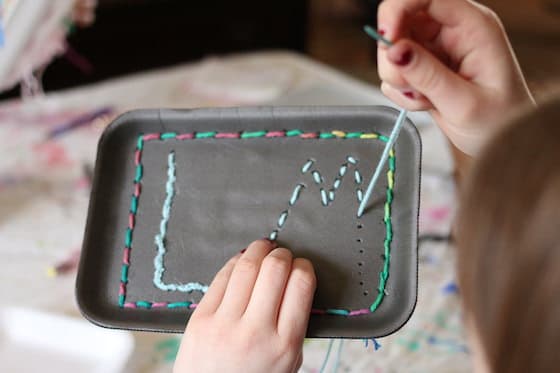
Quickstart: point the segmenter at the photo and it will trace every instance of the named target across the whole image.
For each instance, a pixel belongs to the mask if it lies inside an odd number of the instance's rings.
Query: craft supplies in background
[[[5,44],[0,50],[0,91],[11,88],[20,81],[32,81],[34,71],[44,66],[56,56],[64,51],[64,44],[67,28],[64,21],[71,12],[74,0],[21,0],[13,1],[5,0],[0,4],[4,16],[3,23]]]
[[[87,207],[87,179],[83,170],[85,164],[92,166],[99,136],[106,123],[98,119],[91,124],[49,142],[64,150],[65,160],[53,166],[41,161],[46,151],[37,152],[33,150],[37,142],[43,140],[49,129],[96,108],[111,106],[119,110],[146,107],[196,107],[215,103],[188,89],[183,84],[202,78],[197,77],[206,61],[127,77],[44,97],[41,101],[7,102],[0,105],[0,138],[3,142],[0,149],[0,256],[11,264],[4,269],[0,286],[3,303],[79,316],[74,301],[74,272],[51,280],[45,277],[47,266],[59,264],[82,239]],[[469,355],[450,345],[465,346],[458,296],[449,292],[454,275],[455,250],[446,242],[427,241],[418,248],[421,260],[418,304],[414,314],[405,327],[393,335],[376,340],[383,346],[375,352],[375,345],[370,339],[367,350],[362,340],[345,341],[339,372],[357,373],[408,372],[413,366],[416,372],[471,372]],[[378,89],[302,56],[286,52],[267,52],[238,55],[213,59],[215,67],[234,74],[241,69],[289,72],[293,79],[290,85],[278,89],[279,95],[267,105],[391,105]],[[451,162],[444,138],[426,112],[410,114],[423,138],[421,232],[448,234],[455,204]],[[172,337],[151,333],[135,333],[135,352],[125,372],[169,372],[177,345],[176,340],[161,343],[153,342]],[[328,340],[306,340],[302,373],[317,373],[325,356]],[[338,345],[334,344],[331,356],[332,364]],[[1,366],[0,371],[11,371]]]
[[[72,119],[68,122],[61,124],[50,129],[46,137],[46,140],[51,140],[62,135],[71,131],[90,124],[97,119],[103,117],[108,117],[114,112],[113,108],[109,107],[105,107],[80,115]]]
[[[47,268],[47,276],[52,278],[72,272],[77,269],[79,261],[80,255],[80,249],[75,249],[69,254],[67,258],[59,262],[55,265],[51,267]]]
[[[5,308],[0,310],[0,351],[1,371],[6,372],[14,372],[29,373],[33,372],[82,373],[120,373],[126,365],[134,347],[134,340],[131,334],[127,332],[97,328],[84,320],[63,316],[49,314],[21,308]]]

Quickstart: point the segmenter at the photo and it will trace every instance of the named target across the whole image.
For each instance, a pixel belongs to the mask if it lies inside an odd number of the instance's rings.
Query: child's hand
[[[244,253],[233,258],[219,271],[188,323],[174,368],[174,373],[187,372],[264,372],[268,373],[281,372],[297,372],[302,361],[302,347],[316,285],[316,280],[312,264],[307,260],[299,258],[293,259],[290,250],[277,248],[267,240],[260,240],[251,244]]]
[[[379,29],[387,39],[394,41],[392,48],[379,42],[378,64],[380,76],[383,81],[382,90],[392,101],[409,110],[429,110],[438,124],[456,147],[466,154],[475,155],[480,147],[485,143],[503,117],[520,106],[534,104],[499,18],[490,10],[469,0],[386,0],[381,3],[378,14]]]

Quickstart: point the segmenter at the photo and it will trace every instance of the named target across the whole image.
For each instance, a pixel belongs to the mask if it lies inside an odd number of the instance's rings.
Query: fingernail
[[[381,29],[377,29],[379,30],[377,31],[379,35],[384,36],[386,32],[383,28],[379,28]]]
[[[242,254],[246,252],[247,250],[247,248],[244,249],[239,252]]]
[[[410,99],[415,99],[415,95],[414,92],[410,91],[406,91],[402,92],[404,96],[405,96]]]
[[[278,246],[277,242],[272,240],[271,239],[267,237],[263,237],[262,240],[264,240],[268,242],[275,248]]]
[[[411,49],[406,49],[400,56],[398,59],[394,60],[394,63],[400,66],[404,66],[408,65],[411,61],[413,57],[413,53]]]

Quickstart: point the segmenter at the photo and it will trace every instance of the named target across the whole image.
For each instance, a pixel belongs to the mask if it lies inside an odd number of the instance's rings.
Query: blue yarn
[[[163,261],[166,251],[165,240],[167,232],[167,226],[170,216],[171,208],[175,192],[174,185],[176,180],[175,171],[175,156],[174,152],[170,152],[168,159],[168,167],[166,187],[166,196],[162,210],[162,218],[160,224],[160,233],[155,236],[155,243],[157,247],[157,254],[154,260],[154,264],[155,268],[153,281],[155,286],[160,289],[166,291],[177,291],[191,293],[189,292],[198,291],[204,293],[208,290],[208,286],[198,283],[192,282],[185,284],[165,284],[162,279],[165,269]]]
[[[340,363],[341,353],[342,355],[343,344],[344,340],[341,339],[340,342],[337,353],[335,363],[333,368],[333,372],[336,373],[338,370]]]
[[[361,203],[358,210],[357,217],[361,217],[374,189],[376,183],[389,157],[390,152],[397,139],[401,129],[405,122],[407,115],[407,111],[403,109],[399,115],[392,131],[390,137],[385,146],[383,153],[375,171]]]
[[[376,351],[380,349],[381,348],[381,344],[379,343],[378,342],[375,338],[371,338],[372,344],[373,342],[374,350]],[[370,339],[364,339],[364,347],[367,348],[368,348]]]
[[[334,341],[334,339],[330,339],[326,354],[320,369],[319,372],[322,373],[324,372],[328,362],[332,348]]]
[[[389,156],[390,151],[394,145],[396,141],[408,114],[406,110],[402,109],[400,112],[389,139],[386,144],[384,151],[375,171],[358,210],[357,217],[360,218],[363,214],[365,208],[372,194],[374,187]],[[393,43],[385,38],[374,30],[371,26],[366,25],[363,30],[371,37],[376,40],[384,43],[389,46],[393,46]]]
[[[337,372],[340,364],[341,354],[342,356],[343,342],[345,342],[341,339],[338,347],[337,352],[333,366],[332,371],[333,373]],[[330,339],[326,354],[322,364],[319,372],[322,373],[324,372],[327,366],[333,345],[335,340],[334,339]]]

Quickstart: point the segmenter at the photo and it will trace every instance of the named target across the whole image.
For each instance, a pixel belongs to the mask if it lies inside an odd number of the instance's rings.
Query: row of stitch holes
[[[357,266],[361,269],[357,272],[359,276],[362,276],[363,272],[361,271],[363,271],[362,267],[364,266],[364,262],[363,261],[359,261]],[[363,239],[361,238],[357,238],[357,243],[361,245],[363,243]],[[364,254],[364,248],[360,246],[359,252],[360,254]],[[360,223],[358,223],[357,228],[359,230],[363,228],[363,225]],[[368,290],[364,290],[363,293],[364,296],[368,296],[369,294]],[[362,288],[364,285],[364,281],[362,280],[361,279],[359,283]]]

